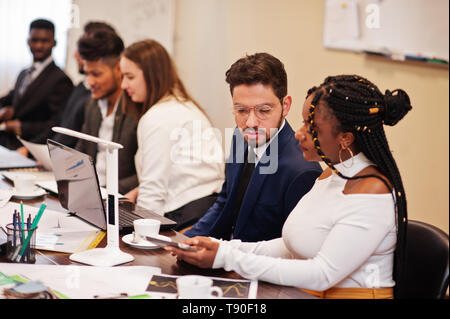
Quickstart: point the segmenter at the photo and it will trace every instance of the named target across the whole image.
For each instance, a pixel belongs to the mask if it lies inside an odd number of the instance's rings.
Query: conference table
[[[192,274],[233,279],[244,279],[235,272],[228,272],[222,269],[202,269],[182,261],[178,261],[171,253],[163,249],[149,250],[141,250],[129,246],[120,239],[120,249],[125,252],[134,255],[134,261],[121,265],[124,266],[151,266],[161,268],[162,274],[173,275],[185,275]],[[258,283],[257,299],[314,299],[317,298],[296,288],[277,285],[260,281]],[[46,251],[38,251],[36,255],[36,264],[59,265],[82,265],[68,259],[70,254]],[[37,207],[44,201],[49,209],[60,211],[64,210],[61,206],[57,197],[50,194],[48,194],[36,199],[24,202],[25,205]],[[174,230],[160,231],[160,234],[170,237],[173,240],[179,241],[188,237]],[[8,188],[12,187],[11,183],[1,175],[0,185],[0,189]],[[106,236],[105,236],[97,247],[106,247]],[[5,262],[5,257],[1,256],[0,262]]]

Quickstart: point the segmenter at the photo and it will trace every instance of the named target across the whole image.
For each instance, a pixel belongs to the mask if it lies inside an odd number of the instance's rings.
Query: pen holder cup
[[[8,262],[17,263],[35,263],[36,259],[35,255],[36,237],[37,227],[28,229],[25,224],[25,228],[23,229],[17,225],[15,227],[13,224],[9,224],[6,227],[7,235],[6,258]]]

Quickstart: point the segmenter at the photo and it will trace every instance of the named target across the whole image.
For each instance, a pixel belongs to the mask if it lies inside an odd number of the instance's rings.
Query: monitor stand
[[[123,252],[119,249],[115,249],[112,247],[106,247],[104,248],[97,248],[91,249],[70,255],[69,259],[73,261],[94,266],[101,266],[108,267],[122,264],[133,261],[134,257],[131,255]]]
[[[63,128],[54,127],[53,130],[56,132],[76,137],[106,146],[106,165],[106,174],[108,198],[106,207],[107,231],[107,246],[104,248],[96,248],[72,254],[69,259],[73,261],[94,266],[113,266],[133,261],[134,257],[130,254],[121,251],[119,247],[119,228],[118,215],[119,211],[118,204],[118,149],[124,148],[122,145],[109,141],[104,140],[82,133]]]

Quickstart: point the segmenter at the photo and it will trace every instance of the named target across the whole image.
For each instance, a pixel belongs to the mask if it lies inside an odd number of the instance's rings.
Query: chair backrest
[[[437,227],[418,221],[408,220],[407,237],[407,256],[405,277],[399,297],[413,299],[419,298],[426,299],[440,299],[445,297],[449,282],[449,239],[448,235]]]

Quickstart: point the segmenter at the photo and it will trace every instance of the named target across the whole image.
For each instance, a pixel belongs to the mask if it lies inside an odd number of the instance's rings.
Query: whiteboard
[[[432,57],[447,60],[449,59],[449,0],[325,0],[323,39],[323,44],[326,48],[356,51],[360,52],[365,50],[379,52],[386,52],[397,54]]]
[[[90,21],[103,21],[111,24],[122,38],[127,46],[137,41],[149,38],[155,39],[163,44],[168,51],[172,53],[173,43],[174,21],[174,9],[173,0],[94,0],[73,0],[73,4],[76,8],[73,14],[79,14],[79,25],[73,25],[73,29],[78,29],[79,33],[82,33],[84,24]]]
[[[82,34],[84,25],[90,21],[102,21],[107,23],[114,27],[116,31],[123,40],[126,47],[137,41],[148,39],[154,39],[161,43],[171,55],[173,54],[174,38],[174,19],[175,9],[174,0],[73,0],[72,22],[73,24],[70,30],[69,35],[68,57],[66,71],[72,79],[82,78],[78,74],[78,69],[73,54],[76,49],[76,44],[79,38]]]

